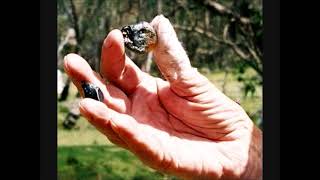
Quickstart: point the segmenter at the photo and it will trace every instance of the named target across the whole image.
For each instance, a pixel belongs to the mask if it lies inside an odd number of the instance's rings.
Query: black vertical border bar
[[[269,180],[275,180],[280,179],[280,0],[263,0],[264,26],[264,61],[263,65],[264,69],[263,99],[264,111],[263,120],[264,118],[263,125],[264,132],[263,137],[264,142],[263,145],[263,169],[264,179]]]
[[[57,70],[56,37],[57,25],[56,20],[57,8],[57,4],[55,0],[40,0],[40,179],[44,180],[57,179],[57,108],[57,95],[56,91],[57,87]]]

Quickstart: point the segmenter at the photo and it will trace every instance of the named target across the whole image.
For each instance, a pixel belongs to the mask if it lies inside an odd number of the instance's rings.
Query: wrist
[[[262,147],[262,141],[263,143],[262,137],[262,133],[260,129],[258,127],[254,126],[252,131],[251,140],[249,151],[249,156],[248,163],[242,176],[241,175],[241,179],[250,180],[262,180],[262,166],[263,162]]]

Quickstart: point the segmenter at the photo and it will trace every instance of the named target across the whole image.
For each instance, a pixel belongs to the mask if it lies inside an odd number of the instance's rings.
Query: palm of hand
[[[137,144],[132,144],[129,148],[145,163],[156,169],[169,173],[178,174],[185,177],[201,177],[217,177],[221,176],[223,170],[231,169],[235,165],[241,172],[241,161],[244,157],[237,154],[248,149],[241,147],[244,141],[237,131],[233,131],[234,126],[228,126],[230,124],[242,126],[245,119],[232,119],[226,124],[226,119],[222,119],[232,115],[234,118],[235,108],[240,115],[242,113],[234,102],[228,102],[235,104],[227,109],[219,110],[222,106],[208,103],[196,103],[198,98],[193,98],[193,102],[179,96],[170,89],[169,83],[160,79],[151,78],[142,82],[129,97],[131,104],[131,110],[129,114],[137,123],[131,128],[135,128]],[[237,149],[237,153],[226,153],[232,151],[233,147]],[[229,100],[225,97],[221,97],[225,101]],[[206,115],[211,111],[211,116]],[[204,92],[205,95],[211,92]],[[191,93],[188,97],[192,97]]]

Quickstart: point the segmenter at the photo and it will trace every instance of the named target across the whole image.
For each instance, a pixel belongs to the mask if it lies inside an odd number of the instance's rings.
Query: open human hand
[[[204,76],[192,67],[186,53],[181,45],[173,28],[168,19],[161,15],[155,17],[150,23],[157,32],[158,42],[153,52],[155,61],[165,80],[154,77],[141,71],[125,53],[124,41],[121,31],[116,29],[110,32],[103,43],[101,60],[100,73],[94,72],[83,58],[75,54],[70,54],[65,57],[64,66],[67,73],[83,96],[81,82],[85,81],[97,85],[102,91],[104,98],[101,102],[85,97],[80,103],[80,110],[83,116],[101,132],[113,143],[132,152],[145,164],[159,171],[187,179],[262,179],[262,133],[253,123],[241,107],[222,93]]]

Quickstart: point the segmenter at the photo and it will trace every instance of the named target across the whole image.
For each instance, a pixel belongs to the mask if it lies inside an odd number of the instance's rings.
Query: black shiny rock
[[[82,82],[82,84],[81,84],[85,98],[91,98],[102,102],[104,98],[103,94],[99,87],[98,87],[95,85],[91,83]]]
[[[148,23],[143,21],[136,24],[126,26],[121,29],[124,39],[125,46],[129,49],[135,52],[140,53],[146,53],[152,50],[155,46],[157,42],[157,35],[155,31],[152,26]]]

